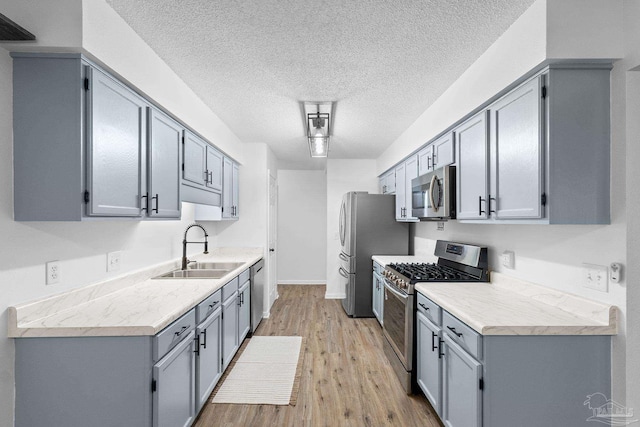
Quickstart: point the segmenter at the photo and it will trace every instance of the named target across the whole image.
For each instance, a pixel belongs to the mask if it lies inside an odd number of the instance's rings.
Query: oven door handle
[[[349,279],[349,276],[347,272],[341,267],[340,266],[339,271],[340,275],[345,278]]]
[[[385,285],[384,283],[385,289],[386,289],[392,293],[397,297],[405,301],[409,298],[409,295],[405,294],[403,294],[400,292],[391,287],[391,285],[385,281]]]

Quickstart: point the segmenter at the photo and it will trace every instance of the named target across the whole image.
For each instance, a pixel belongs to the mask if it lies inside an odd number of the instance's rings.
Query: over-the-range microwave
[[[412,215],[422,220],[432,220],[455,219],[456,215],[456,170],[455,166],[445,166],[426,174],[419,176],[411,181],[412,187]]]

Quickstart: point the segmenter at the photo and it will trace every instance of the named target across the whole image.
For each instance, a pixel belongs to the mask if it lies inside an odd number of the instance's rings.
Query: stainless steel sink
[[[223,270],[230,271],[235,269],[239,267],[245,263],[239,262],[196,262],[188,265],[188,270]]]
[[[221,278],[227,274],[231,270],[223,269],[191,269],[189,270],[177,270],[169,272],[159,276],[154,277],[154,279],[217,279]]]

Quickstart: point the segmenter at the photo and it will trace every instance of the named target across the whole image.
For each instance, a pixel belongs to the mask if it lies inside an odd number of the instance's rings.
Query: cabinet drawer
[[[250,279],[250,269],[248,269],[244,271],[239,275],[239,284],[240,286]]]
[[[473,356],[479,360],[482,360],[482,336],[467,325],[446,311],[443,311],[442,321],[443,327],[443,331],[447,334],[458,344]]]
[[[197,324],[199,324],[203,321],[212,313],[218,308],[221,307],[222,300],[221,299],[221,288],[200,303],[198,305],[196,308],[196,314]]]
[[[155,363],[162,358],[167,352],[180,342],[195,328],[196,322],[195,308],[191,310],[168,326],[155,336],[153,340],[153,359]]]
[[[224,286],[222,289],[222,301],[225,301],[230,297],[238,290],[238,286],[239,282],[238,277],[236,277],[226,284]]]
[[[417,291],[417,311],[421,313],[437,326],[442,326],[442,309],[435,303]]]

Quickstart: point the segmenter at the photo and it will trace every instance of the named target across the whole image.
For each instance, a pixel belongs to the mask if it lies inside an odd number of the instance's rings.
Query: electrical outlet
[[[504,251],[501,255],[501,261],[503,266],[509,269],[514,269],[515,261],[515,255],[513,251]]]
[[[604,292],[608,292],[608,268],[605,266],[583,263],[584,279],[584,287],[597,290]]]
[[[55,284],[59,282],[60,276],[59,278],[60,272],[59,261],[51,261],[46,263],[46,285],[50,285]]]
[[[109,272],[116,271],[120,269],[121,259],[121,251],[114,251],[116,252],[111,252],[107,254],[107,272]]]
[[[445,227],[445,223],[444,221],[441,221],[437,222],[437,230],[440,231],[444,231]]]

